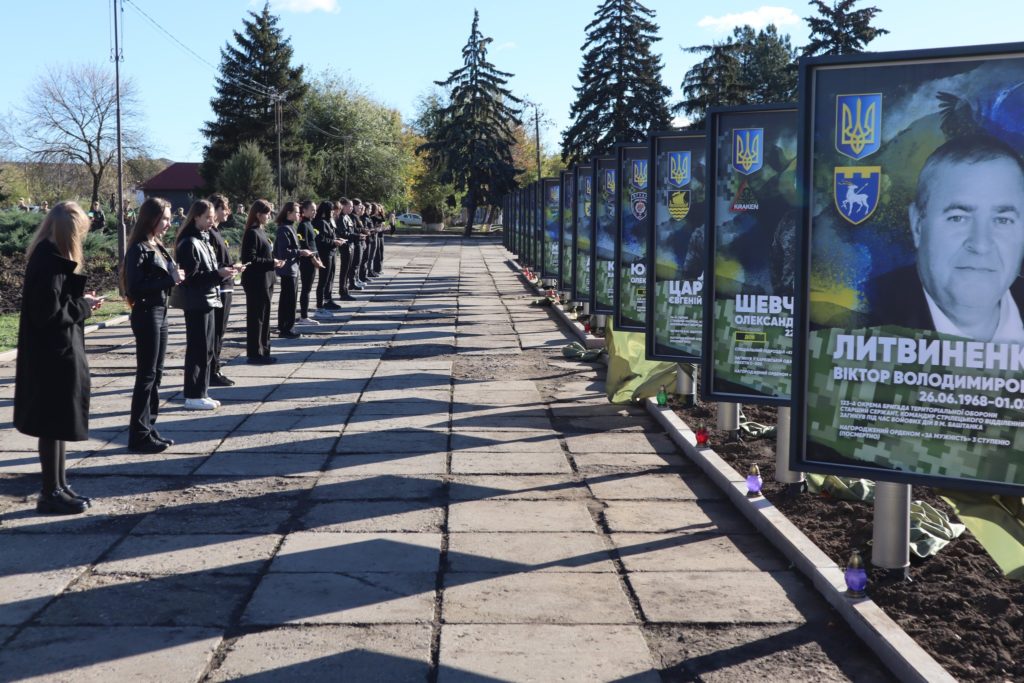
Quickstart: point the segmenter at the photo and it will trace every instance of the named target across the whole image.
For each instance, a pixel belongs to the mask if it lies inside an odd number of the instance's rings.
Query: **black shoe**
[[[288,331],[284,332],[278,332],[278,338],[293,339],[301,338],[302,334],[292,331]]]
[[[347,293],[343,295],[340,298],[345,301],[356,301],[360,300],[350,294]]]
[[[322,308],[333,310],[338,310],[342,307],[336,303],[336,302],[332,300],[325,304]],[[342,295],[341,299],[344,299],[346,295]]]
[[[174,439],[166,438],[162,437],[154,428],[150,433],[149,437],[155,441],[160,442],[165,444],[169,447],[174,445],[175,443]]]
[[[128,448],[129,452],[140,454],[154,454],[166,451],[169,445],[161,441],[148,439],[137,443],[129,442]]]
[[[258,356],[256,357],[248,358],[246,362],[251,365],[269,365],[277,362],[277,358],[269,356]]]
[[[353,289],[358,291],[362,291],[364,288],[363,286],[355,285],[350,285],[349,289]]]
[[[79,500],[85,503],[86,507],[91,507],[92,498],[81,495],[75,492],[69,485],[65,484],[61,488],[64,492],[72,498]]]
[[[212,373],[210,380],[210,385],[215,386],[226,387],[235,385],[235,382],[220,373]]]
[[[37,512],[44,513],[64,515],[81,514],[87,509],[87,504],[82,500],[71,496],[60,489],[47,493],[41,493],[38,499],[36,508]]]

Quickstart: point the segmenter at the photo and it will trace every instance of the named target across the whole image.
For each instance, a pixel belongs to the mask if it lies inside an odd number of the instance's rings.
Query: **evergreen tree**
[[[515,187],[516,170],[511,150],[515,142],[514,127],[522,122],[518,118],[520,111],[513,106],[522,102],[505,87],[512,74],[498,70],[487,59],[487,47],[492,39],[482,35],[478,28],[479,16],[475,9],[470,37],[462,50],[463,66],[451,72],[447,80],[435,83],[449,91],[448,103],[440,111],[425,144],[416,149],[418,153],[425,153],[441,168],[440,181],[454,185],[456,191],[465,193],[462,202],[468,213],[466,235],[470,236],[477,207],[496,207],[505,195]]]
[[[571,124],[562,134],[563,159],[571,164],[608,151],[613,143],[643,140],[650,130],[663,129],[671,123],[667,102],[671,90],[663,84],[661,74],[663,66],[660,57],[651,51],[652,44],[661,39],[657,35],[657,25],[651,20],[656,14],[636,0],[604,0],[590,24],[586,28],[586,39],[581,49],[585,56],[579,71],[580,86],[574,87],[577,97],[570,110]]]
[[[881,10],[875,7],[869,7],[857,10],[852,9],[858,0],[832,0],[831,4],[821,0],[812,0],[808,3],[817,10],[818,15],[804,18],[810,29],[810,40],[803,50],[803,56],[834,55],[863,52],[866,45],[879,36],[889,33],[886,29],[872,27],[871,22]]]
[[[203,133],[209,142],[204,149],[204,160],[200,170],[205,180],[213,186],[225,161],[234,154],[244,141],[253,141],[276,158],[277,140],[277,113],[276,100],[280,100],[282,112],[281,153],[283,162],[299,160],[305,158],[306,150],[301,137],[301,118],[293,114],[293,109],[306,93],[302,67],[292,67],[293,48],[278,26],[278,18],[270,13],[268,2],[260,13],[249,12],[249,17],[243,20],[243,29],[233,33],[235,45],[228,43],[221,51],[220,73],[217,79],[217,93],[211,103],[216,118],[204,126]]]
[[[270,197],[274,190],[274,176],[270,163],[256,142],[251,141],[241,144],[238,149],[222,166],[215,186],[234,200],[248,205],[257,199]]]
[[[675,107],[675,111],[683,111],[697,127],[703,125],[705,113],[709,107],[790,102],[795,99],[797,86],[796,55],[788,35],[780,35],[773,24],[759,31],[748,25],[734,28],[732,36],[718,43],[684,48],[685,52],[708,55],[687,72],[682,85],[684,99]]]

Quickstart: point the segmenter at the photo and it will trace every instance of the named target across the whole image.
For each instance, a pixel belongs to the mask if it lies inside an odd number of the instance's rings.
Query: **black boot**
[[[69,497],[82,501],[87,507],[91,507],[92,499],[77,493],[71,488],[67,481],[66,474],[66,441],[57,441],[56,446],[58,455],[57,470],[57,477],[60,487]]]
[[[82,514],[88,507],[86,501],[73,497],[68,493],[60,489],[56,490],[48,493],[45,492],[41,493],[38,499],[36,508],[37,512],[63,515]]]

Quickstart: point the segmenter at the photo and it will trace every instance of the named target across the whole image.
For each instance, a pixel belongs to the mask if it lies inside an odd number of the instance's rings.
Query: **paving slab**
[[[338,454],[386,453],[422,453],[448,450],[449,435],[445,432],[426,430],[410,430],[408,431],[395,431],[384,434],[349,432],[344,433],[335,449]]]
[[[226,437],[214,453],[228,452],[235,454],[329,454],[336,445],[341,432],[332,428],[328,433],[310,432],[299,434],[287,432],[255,432],[238,430]]]
[[[61,680],[93,682],[120,681],[137,681],[159,683],[191,683],[202,676],[221,640],[221,630],[208,628],[148,627],[125,626],[99,629],[90,627],[29,627],[20,633],[0,651],[0,671],[12,680],[40,683]]]
[[[444,517],[444,509],[432,501],[336,501],[315,503],[301,519],[303,529],[325,532],[348,531],[389,531],[440,532]]]
[[[603,513],[609,528],[613,532],[648,532],[653,533],[676,532],[690,532],[750,533],[754,529],[731,504],[725,501],[623,501],[613,500],[607,502]]]
[[[562,452],[507,452],[499,453],[474,451],[472,452],[453,452],[451,458],[451,473],[456,474],[492,474],[505,473],[517,475],[532,474],[570,473],[572,469]]]
[[[393,431],[431,431],[446,432],[450,422],[450,418],[447,412],[441,413],[432,413],[421,415],[375,415],[361,414],[357,417],[350,420],[345,427],[345,434],[351,434],[357,432],[373,432],[381,434]]]
[[[211,571],[235,574],[252,574],[260,572],[272,556],[280,542],[278,535],[180,534],[176,535],[144,535],[128,537],[97,565],[95,571],[103,573],[178,574],[190,572]]]
[[[648,470],[661,467],[686,468],[696,472],[696,468],[682,456],[677,454],[596,452],[592,453],[576,453],[571,456],[581,472],[595,471],[605,471],[609,469],[622,470]]]
[[[36,622],[48,626],[65,626],[86,625],[107,627],[118,626],[204,626],[226,628],[251,595],[258,579],[253,575],[229,575],[207,572],[191,572],[163,577],[98,573],[82,577],[48,605]]]
[[[203,464],[208,459],[206,454],[164,451],[163,453],[142,455],[130,453],[103,452],[97,453],[69,464],[68,468],[74,476],[85,474],[93,476],[104,475],[147,476],[182,476],[190,474]]]
[[[445,623],[562,624],[634,624],[635,617],[616,576],[608,573],[535,572],[508,574],[452,574],[447,577],[443,610]]]
[[[449,499],[453,501],[471,500],[518,499],[538,500],[551,499],[578,499],[588,497],[588,492],[583,483],[574,479],[569,475],[488,475],[452,475],[449,487]]]
[[[636,626],[604,626],[592,625],[570,626],[549,625],[487,624],[475,625],[447,624],[442,627],[438,680],[443,683],[478,683],[484,681],[541,681],[587,682],[600,680],[628,681],[632,683],[658,683],[661,679],[654,667],[642,634]]]
[[[468,531],[481,532],[492,531],[555,532],[570,531],[591,532],[597,530],[584,500],[477,500],[453,503],[449,510],[448,529],[453,532]]]
[[[374,475],[401,475],[446,474],[447,452],[429,453],[378,453],[359,455],[342,455],[329,458],[326,464],[326,475]]]
[[[406,572],[420,573],[438,570],[442,538],[440,533],[338,533],[296,532],[287,536],[283,545],[270,567],[270,572],[321,572],[328,571],[341,573]]]
[[[610,537],[627,572],[690,571],[776,571],[788,568],[789,562],[762,537],[755,533],[726,535],[709,533],[648,534],[626,533],[613,533]]]
[[[629,578],[645,616],[649,622],[694,623],[803,623],[808,619],[794,603],[805,605],[820,605],[821,601],[805,583],[790,571],[765,572],[755,571],[708,571],[686,572],[666,572],[632,573]],[[826,613],[824,607],[818,607],[818,617]]]
[[[433,619],[436,573],[383,573],[365,574],[305,573],[301,574],[271,573],[264,577],[242,617],[242,624],[257,625],[349,623],[354,624],[389,623],[428,623]]]
[[[676,445],[664,434],[633,433],[614,432],[610,433],[565,435],[565,443],[569,451],[574,454],[583,453],[613,453],[674,454],[678,452]]]
[[[444,490],[444,483],[439,476],[403,476],[383,474],[358,476],[338,475],[332,472],[326,474],[318,480],[310,495],[312,500],[370,500],[439,499]]]
[[[585,480],[596,498],[604,500],[693,500],[700,499],[723,500],[724,496],[719,488],[707,478],[702,475],[693,475],[673,473],[664,474],[637,472],[589,473],[585,474]]]
[[[559,440],[559,434],[551,430],[521,430],[519,431],[481,431],[453,433],[451,437],[451,451],[456,452],[527,453],[544,452],[563,453]]]
[[[496,413],[485,411],[457,412],[452,419],[452,432],[485,432],[550,430],[552,426],[550,418],[538,411],[536,415],[523,415],[516,413],[508,414]]]
[[[501,574],[523,572],[614,572],[615,568],[611,561],[611,555],[600,535],[596,533],[454,533],[450,535],[447,559],[450,572],[463,573],[490,573]]]
[[[281,628],[245,635],[230,644],[223,659],[207,680],[214,682],[240,680],[265,681],[364,681],[368,683],[420,683],[428,678],[430,658],[431,629],[428,625],[391,624],[364,626],[330,625],[301,628]]]
[[[329,458],[328,454],[294,453],[286,453],[266,451],[258,452],[218,452],[211,456],[195,471],[195,475],[210,476],[260,477],[265,476],[297,476],[312,477],[319,476]]]

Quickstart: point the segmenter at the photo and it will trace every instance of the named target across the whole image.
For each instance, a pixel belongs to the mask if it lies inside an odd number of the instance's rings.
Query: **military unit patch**
[[[733,145],[732,168],[741,174],[748,175],[755,173],[763,167],[763,148],[764,128],[758,128],[733,129]]]
[[[858,167],[835,167],[834,172],[834,199],[837,210],[846,220],[855,225],[862,223],[873,214],[879,203],[881,180],[881,166],[860,166]]]
[[[881,145],[882,97],[881,93],[840,95],[836,97],[835,147],[841,153],[855,160],[861,160],[878,151]],[[881,166],[836,166],[834,170],[834,202],[841,216],[850,223],[857,225],[867,220],[875,211],[879,204],[881,196]]]
[[[684,190],[682,191],[674,191],[670,192],[669,197],[668,208],[670,216],[675,220],[683,220],[688,214],[690,210],[690,190]]]

